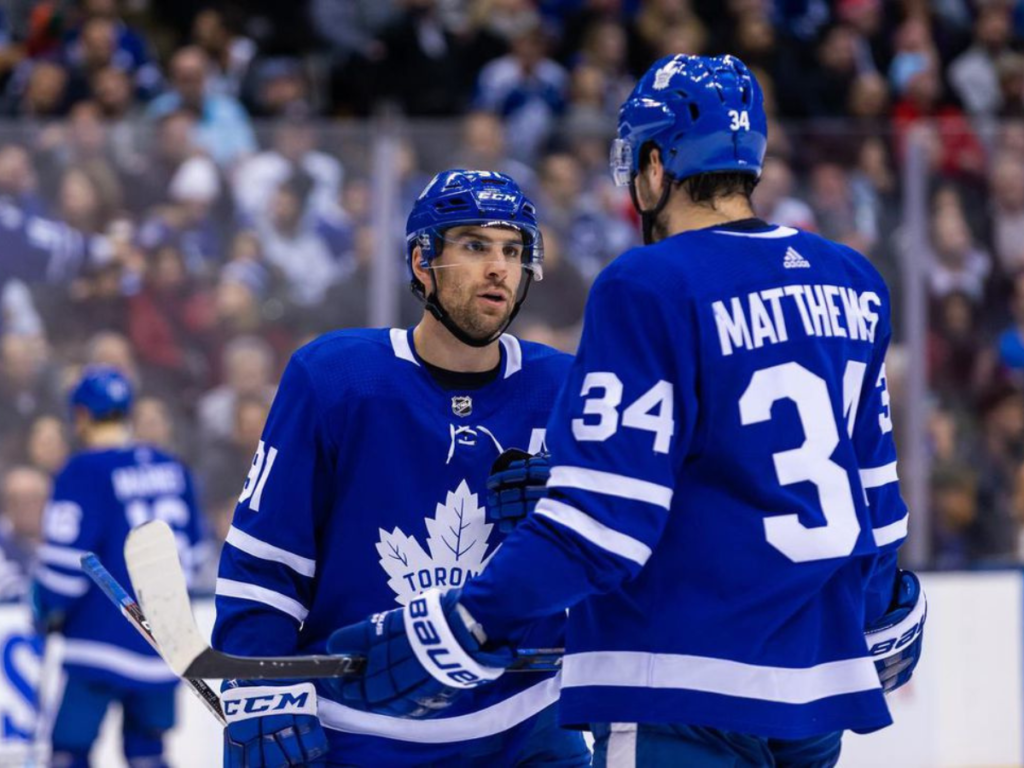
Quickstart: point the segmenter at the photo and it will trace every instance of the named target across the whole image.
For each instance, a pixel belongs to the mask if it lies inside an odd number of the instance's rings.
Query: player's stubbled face
[[[477,339],[489,338],[505,325],[513,309],[522,276],[523,243],[521,233],[511,228],[499,227],[455,227],[445,232],[442,253],[434,262],[439,301],[455,322],[466,332]]]

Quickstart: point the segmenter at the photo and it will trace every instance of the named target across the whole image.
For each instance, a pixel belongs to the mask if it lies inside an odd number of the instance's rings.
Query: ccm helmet
[[[406,233],[406,260],[413,292],[426,303],[426,307],[459,340],[471,346],[486,346],[503,333],[519,311],[533,279],[543,279],[543,242],[537,223],[536,208],[511,177],[499,172],[453,169],[438,174],[431,180],[417,199],[407,220]],[[521,233],[523,242],[522,264],[526,274],[508,323],[490,338],[481,340],[470,336],[454,322],[438,301],[436,287],[429,293],[413,271],[414,251],[419,246],[419,265],[428,269],[432,261],[440,255],[444,244],[443,234],[446,230],[459,226],[500,227],[511,228]]]

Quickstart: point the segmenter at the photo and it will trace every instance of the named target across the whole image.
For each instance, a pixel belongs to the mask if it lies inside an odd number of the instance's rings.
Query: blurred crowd
[[[283,366],[296,346],[329,329],[365,325],[372,315],[374,265],[382,238],[394,244],[395,324],[412,325],[422,310],[404,286],[401,245],[405,211],[433,172],[455,166],[501,170],[515,177],[537,202],[546,244],[545,280],[533,290],[514,329],[521,336],[574,350],[589,282],[608,261],[640,239],[628,194],[611,186],[606,159],[618,106],[650,62],[667,53],[736,54],[753,67],[764,89],[770,122],[769,152],[754,203],[760,217],[846,242],[869,256],[886,278],[894,296],[896,333],[887,371],[898,419],[907,366],[924,364],[908,351],[900,330],[904,258],[924,260],[929,278],[928,435],[897,438],[927,440],[931,469],[931,510],[933,566],[947,568],[996,566],[1024,561],[1024,21],[1024,0],[327,0],[157,3],[152,0],[0,0],[0,258],[0,597],[22,590],[52,477],[75,447],[67,426],[66,391],[84,364],[119,365],[139,389],[134,421],[137,438],[174,450],[195,468],[213,539],[223,537]],[[924,146],[927,199],[925,242],[910,240],[901,195],[911,135]],[[387,160],[397,185],[393,231],[375,230],[375,141],[383,124],[397,141]]]

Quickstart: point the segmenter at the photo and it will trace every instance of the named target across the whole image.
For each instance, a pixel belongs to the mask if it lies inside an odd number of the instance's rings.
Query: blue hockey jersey
[[[178,678],[100,590],[80,569],[80,560],[85,552],[92,551],[120,584],[130,585],[122,549],[129,529],[153,519],[165,520],[174,530],[186,572],[190,570],[191,555],[201,540],[202,523],[190,474],[180,462],[158,449],[141,445],[84,451],[72,457],[55,479],[53,495],[43,514],[43,543],[38,553],[39,563],[34,572],[38,602],[45,613],[63,612],[64,666],[75,674],[137,688],[175,684]]]
[[[864,256],[814,235],[755,221],[687,232],[621,255],[596,281],[589,300],[580,350],[549,423],[547,438],[554,464],[546,497],[463,595],[463,604],[492,638],[507,637],[518,622],[568,605],[570,609],[560,708],[563,723],[612,722],[683,723],[774,737],[798,738],[843,729],[873,730],[891,722],[863,634],[865,624],[885,612],[894,588],[895,551],[907,533],[907,509],[900,498],[884,363],[890,332],[890,296],[881,278]]]
[[[501,338],[501,367],[496,379],[475,390],[443,390],[416,355],[410,330],[338,330],[296,351],[285,371],[223,550],[217,587],[217,617],[212,641],[217,649],[241,655],[282,655],[323,652],[331,632],[384,608],[401,606],[429,587],[460,587],[482,570],[504,537],[485,515],[486,480],[493,460],[507,447],[541,450],[548,416],[571,360],[568,355],[506,335]],[[318,714],[328,733],[333,758],[354,765],[394,765],[452,761],[474,749],[471,740],[503,733],[557,701],[557,678],[529,673],[507,675],[496,684],[462,698],[441,717],[424,723],[357,711],[332,698],[326,686],[318,685]],[[555,610],[559,617],[534,624],[517,643],[537,647],[561,646],[565,612]]]

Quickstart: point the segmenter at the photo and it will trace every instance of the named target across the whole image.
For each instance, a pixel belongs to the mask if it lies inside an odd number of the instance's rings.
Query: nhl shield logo
[[[470,396],[452,396],[452,410],[454,414],[460,417],[464,417],[470,415],[472,412],[472,400]]]

